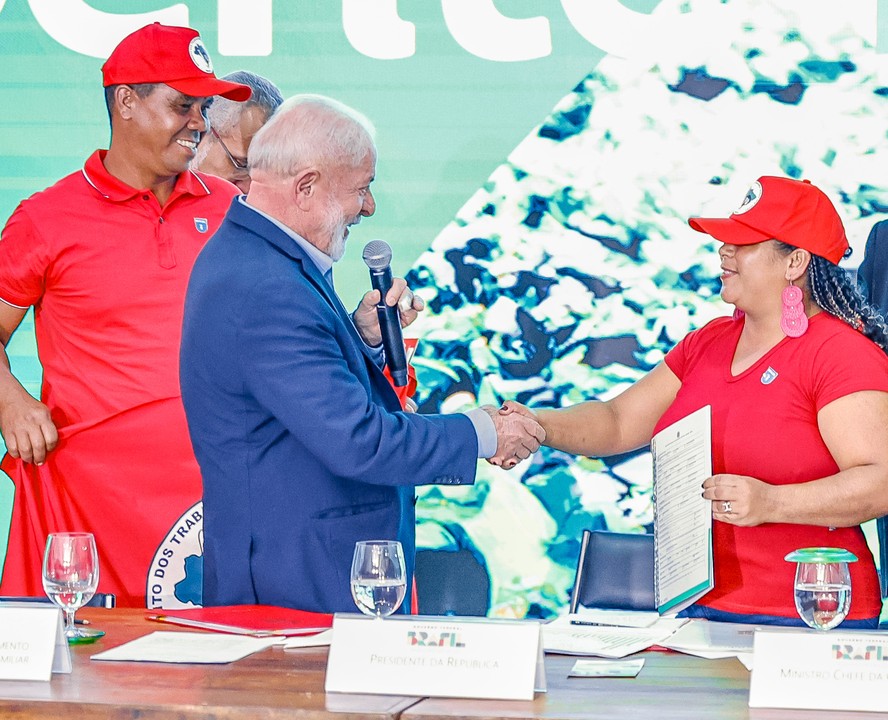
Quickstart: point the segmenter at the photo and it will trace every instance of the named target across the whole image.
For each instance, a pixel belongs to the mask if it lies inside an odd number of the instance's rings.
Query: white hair
[[[264,121],[268,119],[281,104],[284,100],[276,85],[266,78],[248,71],[240,70],[225,75],[222,79],[246,85],[251,88],[251,96],[246,102],[237,102],[218,96],[214,98],[207,112],[207,116],[212,127],[222,136],[227,136],[238,122],[242,113],[251,107],[258,107],[263,113]]]
[[[362,114],[337,100],[320,95],[302,94],[287,99],[255,136],[249,147],[248,160],[251,171],[263,171],[282,178],[294,176],[307,167],[345,164],[356,168],[375,149],[373,124]]]

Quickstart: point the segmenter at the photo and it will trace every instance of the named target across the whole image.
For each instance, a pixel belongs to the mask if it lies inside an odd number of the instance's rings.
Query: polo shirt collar
[[[133,188],[108,172],[104,165],[104,159],[107,154],[107,150],[96,150],[87,160],[81,171],[87,183],[108,200],[119,202],[129,200],[137,195],[145,193],[145,189]],[[169,199],[168,203],[181,195],[204,196],[210,195],[210,190],[197,174],[189,170],[179,175]]]

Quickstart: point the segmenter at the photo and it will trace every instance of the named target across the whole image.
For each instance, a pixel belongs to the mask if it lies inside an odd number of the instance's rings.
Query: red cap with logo
[[[121,84],[163,83],[185,94],[196,97],[220,96],[238,102],[248,100],[252,92],[249,86],[219,79],[215,76],[210,57],[197,31],[186,27],[167,26],[159,23],[154,23],[143,27],[127,36],[118,44],[102,67],[104,87]]]
[[[773,239],[807,250],[838,265],[849,247],[842,222],[834,206],[824,193],[806,180],[801,181],[783,177],[762,176],[750,187],[740,207],[728,218],[690,218],[688,223],[696,230],[710,235],[721,242],[734,245],[750,245]]]

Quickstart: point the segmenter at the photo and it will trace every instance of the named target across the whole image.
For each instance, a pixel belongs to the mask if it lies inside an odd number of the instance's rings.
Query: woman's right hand
[[[537,415],[526,406],[513,400],[509,400],[504,402],[502,406],[499,410],[499,414],[506,415],[513,413],[517,413],[534,420],[538,420]]]

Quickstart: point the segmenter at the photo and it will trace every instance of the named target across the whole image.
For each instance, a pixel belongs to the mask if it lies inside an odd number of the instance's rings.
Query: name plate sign
[[[888,634],[871,631],[833,631],[757,629],[754,636],[754,651],[749,703],[751,707],[844,710],[853,711],[888,711]]]
[[[0,604],[0,680],[34,680],[49,681],[53,672],[68,673],[72,671],[70,651],[64,634],[61,611],[55,606],[8,602]]]
[[[535,689],[545,691],[545,685],[540,622],[529,621],[464,618],[402,616],[378,619],[356,614],[335,614],[333,624],[333,636],[328,660],[325,689],[331,692],[495,699],[532,700]]]

